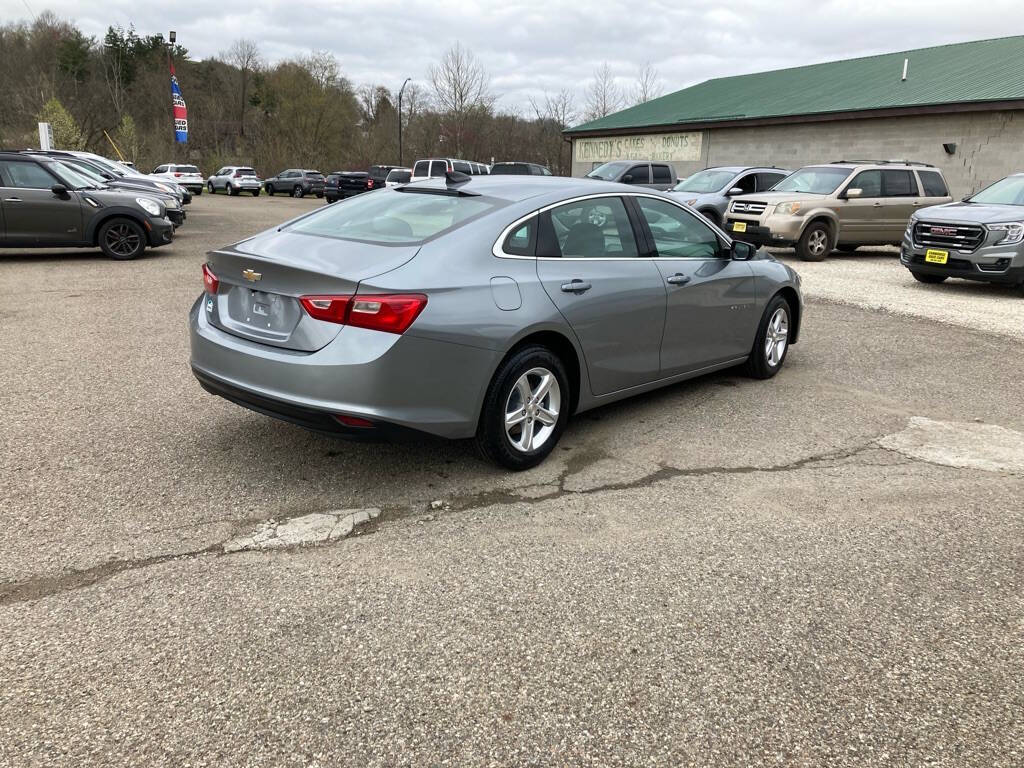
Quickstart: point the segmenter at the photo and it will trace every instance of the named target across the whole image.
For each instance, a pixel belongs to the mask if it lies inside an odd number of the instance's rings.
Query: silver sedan
[[[203,269],[204,291],[190,312],[191,370],[205,389],[245,407],[312,429],[358,438],[386,437],[408,432],[474,439],[483,456],[517,471],[538,464],[552,451],[572,414],[724,368],[740,365],[751,376],[766,379],[776,375],[798,335],[803,308],[798,276],[792,269],[726,234],[667,194],[617,184],[552,177],[470,177],[457,174],[376,191],[311,213],[209,254]]]

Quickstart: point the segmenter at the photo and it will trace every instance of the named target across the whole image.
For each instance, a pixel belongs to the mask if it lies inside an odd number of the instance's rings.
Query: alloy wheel
[[[108,228],[104,236],[105,242],[110,251],[120,256],[130,256],[136,253],[141,243],[141,237],[134,227],[126,223],[118,223]]]
[[[768,363],[773,368],[779,365],[785,352],[788,342],[788,314],[785,308],[780,306],[773,314],[766,329],[765,338],[765,356]]]
[[[823,254],[826,250],[828,237],[826,231],[819,229],[812,232],[808,239],[808,249],[813,255],[818,256]]]
[[[524,372],[509,393],[505,408],[505,432],[515,450],[525,453],[537,450],[546,443],[553,433],[558,421],[561,403],[561,393],[557,378],[549,369],[537,367]]]

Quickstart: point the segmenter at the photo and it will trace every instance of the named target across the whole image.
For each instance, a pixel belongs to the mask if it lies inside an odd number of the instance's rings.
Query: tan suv
[[[724,228],[734,237],[758,245],[777,247],[795,247],[800,259],[807,261],[823,261],[836,248],[849,253],[862,245],[900,245],[908,220],[916,210],[952,201],[940,170],[928,164],[905,161],[840,161],[824,165],[806,166],[781,181],[768,192],[736,196],[729,207]]]

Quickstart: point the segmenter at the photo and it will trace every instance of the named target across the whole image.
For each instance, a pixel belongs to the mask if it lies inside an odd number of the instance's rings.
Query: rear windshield
[[[409,170],[391,170],[385,179],[390,182],[406,183],[410,181],[411,175]]]
[[[356,196],[346,201],[334,204],[296,222],[288,227],[291,231],[314,235],[383,244],[417,244],[451,230],[498,207],[504,202],[493,198],[475,197],[460,197],[436,194],[403,192],[395,191]]]
[[[773,187],[772,192],[786,192],[820,194],[832,194],[850,174],[852,170],[842,167],[831,167],[813,166],[801,169],[786,178]]]
[[[254,169],[250,168],[240,168],[235,171],[235,176],[239,177],[250,176],[255,176],[257,175]]]
[[[196,166],[192,165],[177,165],[175,167],[177,172],[186,173],[194,173],[198,174],[199,170]]]
[[[491,170],[491,175],[531,175],[530,169],[526,164],[510,163],[498,164],[494,165]]]

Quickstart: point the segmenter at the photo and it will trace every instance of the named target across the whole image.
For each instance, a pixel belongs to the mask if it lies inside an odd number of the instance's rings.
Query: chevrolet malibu
[[[357,438],[423,433],[452,438],[474,438],[482,455],[514,471],[535,466],[553,450],[572,414],[721,369],[740,365],[752,378],[774,377],[798,337],[803,306],[798,274],[763,251],[731,238],[667,194],[613,183],[553,177],[449,175],[378,191],[316,211],[209,254],[203,268],[204,290],[190,312],[191,367],[204,389],[249,409],[312,429]]]

